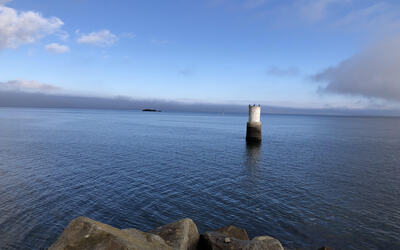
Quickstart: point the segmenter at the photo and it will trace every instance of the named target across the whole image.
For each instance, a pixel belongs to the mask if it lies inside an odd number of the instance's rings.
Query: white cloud
[[[30,11],[25,11],[19,12],[12,8],[7,7],[0,5],[0,49],[9,48],[16,48],[23,44],[33,43],[45,36],[54,33],[59,30],[63,23],[60,19],[55,17],[47,18],[42,17],[41,13]]]
[[[383,40],[342,62],[337,66],[326,69],[320,73],[313,76],[313,80],[327,84],[320,88],[323,91],[351,95],[355,95],[367,97],[378,98],[386,100],[400,102],[400,36]]]
[[[65,53],[69,51],[69,47],[64,45],[61,45],[57,43],[52,43],[45,46],[45,47],[47,51],[54,53],[59,53],[57,54],[64,53]]]
[[[118,39],[116,35],[112,33],[108,30],[101,30],[101,31],[89,33],[90,34],[84,34],[79,37],[77,41],[78,43],[95,45],[104,47],[113,45]]]
[[[18,91],[31,92],[46,92],[46,93],[59,91],[63,89],[56,86],[35,81],[30,80],[26,80],[20,79],[22,80],[12,80],[5,82],[0,82],[0,90]]]

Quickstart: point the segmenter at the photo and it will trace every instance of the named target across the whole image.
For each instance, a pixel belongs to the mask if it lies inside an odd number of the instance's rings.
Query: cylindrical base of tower
[[[249,142],[261,142],[262,136],[262,123],[260,122],[247,122],[246,141]]]

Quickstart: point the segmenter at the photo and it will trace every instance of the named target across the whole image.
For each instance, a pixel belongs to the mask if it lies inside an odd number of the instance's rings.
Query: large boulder
[[[193,250],[197,249],[197,245],[200,237],[198,231],[197,227],[193,220],[188,218],[187,218],[156,228],[149,232],[150,233],[158,235],[170,246],[175,250]]]
[[[198,249],[213,250],[277,250],[282,250],[284,249],[279,241],[269,236],[259,236],[254,238],[250,241],[245,230],[232,226],[222,228],[215,231],[205,233],[200,236],[199,247]]]
[[[54,244],[50,246],[49,250],[94,250],[149,250],[154,249],[167,250],[171,250],[171,247],[167,245],[161,237],[149,233],[145,233],[138,230],[131,229],[127,230],[121,230],[85,217],[80,217],[71,221],[59,238]]]
[[[227,237],[232,237],[241,240],[249,240],[248,234],[247,233],[245,229],[242,229],[232,225],[225,227],[216,230],[216,232],[219,232],[223,234]]]
[[[212,232],[207,232],[200,236],[198,232],[197,227],[191,219],[183,219],[157,228],[149,232],[143,232],[133,228],[121,230],[85,217],[80,217],[71,221],[59,238],[49,249],[54,250],[144,250],[194,250],[198,249],[211,250],[221,250],[225,249],[234,250],[283,250],[281,243],[277,240],[269,236],[260,236],[249,240],[246,230],[232,226],[224,227]]]
[[[284,250],[284,249],[280,242],[276,239],[269,236],[260,236],[253,238],[249,243],[245,249],[248,250]]]
[[[219,232],[214,232],[207,232],[201,235],[198,247],[199,250],[222,250],[226,249],[233,250],[240,250],[244,249],[247,245],[249,241],[247,240],[241,240],[234,238],[229,237]]]

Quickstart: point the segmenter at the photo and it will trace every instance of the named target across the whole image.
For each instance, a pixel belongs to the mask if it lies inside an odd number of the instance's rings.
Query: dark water
[[[359,118],[308,116],[287,116],[271,115],[263,116],[263,144],[259,147],[247,147],[244,140],[246,115],[232,115],[128,112],[124,111],[9,109],[0,109],[0,249],[38,249],[48,247],[59,235],[71,219],[83,215],[120,228],[132,227],[145,230],[185,217],[193,217],[201,232],[231,224],[246,228],[251,236],[270,235],[277,238],[285,245],[291,247],[314,248],[326,245],[339,249],[400,249],[400,118]]]

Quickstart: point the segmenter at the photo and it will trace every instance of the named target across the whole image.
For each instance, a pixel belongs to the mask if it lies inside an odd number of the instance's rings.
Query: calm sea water
[[[261,146],[246,146],[244,138],[247,115],[194,114],[188,113],[149,113],[122,111],[35,109],[0,109],[0,249],[39,249],[49,247],[57,238],[69,221],[78,216],[86,216],[120,228],[132,227],[145,230],[185,217],[193,218],[202,232],[231,224],[245,228],[251,236],[268,235],[275,237],[288,247],[314,248],[326,245],[339,249],[400,249],[400,118],[373,118],[263,115],[263,141]]]

